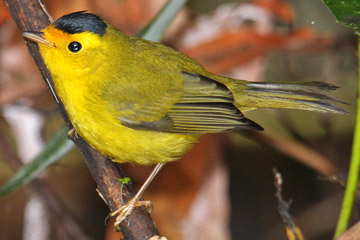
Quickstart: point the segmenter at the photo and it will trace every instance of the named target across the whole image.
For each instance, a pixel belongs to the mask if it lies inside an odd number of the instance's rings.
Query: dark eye
[[[79,42],[73,41],[75,42],[71,42],[68,46],[68,48],[71,52],[75,53],[81,50],[82,46]]]

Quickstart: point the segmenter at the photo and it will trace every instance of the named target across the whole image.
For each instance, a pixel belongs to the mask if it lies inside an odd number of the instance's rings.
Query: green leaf
[[[340,23],[347,27],[353,28],[356,34],[360,36],[360,1],[358,0],[323,0],[333,14]]]
[[[2,197],[13,192],[17,190],[28,183],[35,178],[45,169],[50,165],[58,160],[71,150],[74,146],[73,142],[67,139],[68,127],[63,127],[51,138],[47,144],[34,160],[33,160],[18,171],[11,179],[1,186],[0,191],[0,197]]]
[[[131,181],[131,178],[129,177],[126,177],[122,178],[116,179],[123,184],[126,184]]]
[[[163,36],[165,32],[168,28],[172,21],[180,10],[181,10],[187,1],[188,0],[169,0],[167,4],[165,6],[159,13],[155,19],[145,28],[140,32],[137,36],[142,38],[145,39],[157,42],[160,41]]]

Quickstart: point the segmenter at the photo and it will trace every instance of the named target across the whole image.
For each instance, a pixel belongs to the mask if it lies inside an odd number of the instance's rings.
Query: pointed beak
[[[44,44],[51,47],[55,47],[55,44],[49,41],[43,37],[45,35],[41,32],[24,32],[23,31],[22,36],[35,42]]]

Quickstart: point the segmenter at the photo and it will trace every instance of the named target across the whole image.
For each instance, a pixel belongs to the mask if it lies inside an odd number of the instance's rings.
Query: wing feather
[[[123,125],[137,129],[144,129],[177,133],[189,133],[198,134],[222,132],[241,129],[248,129],[263,130],[260,126],[254,122],[246,118],[233,104],[233,95],[224,85],[209,78],[198,74],[183,72],[182,74],[184,79],[183,88],[183,93],[180,99],[167,112],[161,119],[151,122],[144,121],[136,122],[126,118],[121,118]],[[140,110],[142,114],[156,110],[156,107],[147,106],[146,109]]]

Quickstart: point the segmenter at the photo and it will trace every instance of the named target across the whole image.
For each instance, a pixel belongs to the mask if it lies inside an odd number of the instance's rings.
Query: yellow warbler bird
[[[164,164],[178,159],[189,150],[201,134],[234,131],[244,129],[263,130],[258,124],[244,117],[243,112],[259,108],[290,108],[322,112],[345,113],[342,109],[331,103],[339,101],[325,95],[321,92],[337,89],[332,85],[317,82],[297,83],[256,83],[219,76],[209,72],[191,58],[169,47],[125,34],[94,14],[81,11],[65,15],[40,32],[24,32],[23,36],[39,43],[40,53],[53,78],[56,91],[64,106],[77,133],[102,154],[120,163],[128,162],[142,165],[157,164],[150,176],[133,199],[111,215],[118,214],[116,226],[130,214],[134,207],[142,204],[139,200],[141,195],[151,181]]]

